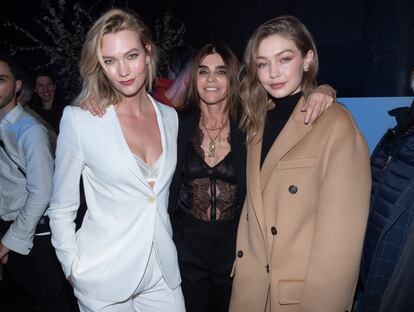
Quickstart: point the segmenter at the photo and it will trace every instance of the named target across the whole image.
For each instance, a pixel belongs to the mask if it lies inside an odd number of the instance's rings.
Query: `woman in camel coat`
[[[300,106],[314,86],[318,63],[316,49],[309,33],[303,24],[294,17],[284,16],[272,20],[259,27],[250,40],[245,53],[246,75],[242,83],[242,93],[245,115],[242,124],[248,135],[247,176],[247,195],[240,221],[237,240],[236,259],[233,271],[234,277],[230,312],[270,311],[275,312],[306,311],[325,312],[347,311],[351,309],[354,291],[358,275],[360,259],[368,212],[370,188],[370,169],[367,145],[348,111],[336,103],[312,125],[303,125],[304,113],[300,111]]]

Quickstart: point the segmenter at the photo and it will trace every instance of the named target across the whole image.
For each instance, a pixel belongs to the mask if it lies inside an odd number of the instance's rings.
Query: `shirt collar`
[[[0,119],[0,124],[2,124],[6,122],[10,123],[14,123],[22,114],[24,111],[23,107],[19,104],[17,104],[13,109]]]

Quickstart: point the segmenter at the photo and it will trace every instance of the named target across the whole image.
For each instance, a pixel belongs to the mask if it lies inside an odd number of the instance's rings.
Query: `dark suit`
[[[230,275],[235,255],[235,248],[239,213],[232,221],[208,222],[197,219],[189,215],[184,215],[178,207],[178,196],[182,185],[183,167],[193,132],[199,124],[200,112],[181,112],[179,116],[178,149],[177,165],[170,188],[169,211],[172,221],[175,242],[177,249],[182,281],[182,288],[188,312],[199,311],[227,311],[230,298],[232,281]],[[238,206],[241,210],[244,201],[246,186],[245,176],[246,164],[246,154],[245,137],[237,126],[237,122],[230,121],[230,140],[233,164],[235,169],[238,191]]]
[[[371,158],[372,181],[371,204],[361,264],[359,287],[357,295],[357,303],[355,311],[378,311],[385,290],[393,274],[404,247],[407,236],[414,217],[414,136],[412,131],[398,132],[400,127],[388,132],[378,145]],[[401,134],[395,136],[396,132]]]
[[[380,312],[410,312],[414,311],[414,297],[412,293],[414,289],[414,269],[413,265],[414,261],[414,224],[413,222],[409,230],[405,246],[398,263],[385,291],[380,306]]]

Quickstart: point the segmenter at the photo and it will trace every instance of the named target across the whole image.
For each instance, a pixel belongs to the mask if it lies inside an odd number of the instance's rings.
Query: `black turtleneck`
[[[302,92],[300,92],[290,95],[284,98],[277,99],[272,97],[272,101],[275,103],[275,107],[267,112],[264,129],[262,146],[260,167],[262,167],[264,161],[274,142],[280,133],[287,122],[295,107],[302,95]]]

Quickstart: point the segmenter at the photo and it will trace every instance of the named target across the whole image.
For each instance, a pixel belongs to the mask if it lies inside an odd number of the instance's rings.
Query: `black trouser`
[[[178,257],[182,281],[182,289],[185,301],[187,312],[227,312],[230,300],[232,280],[230,276],[235,256],[235,250],[238,219],[233,221],[207,222],[195,218],[182,212],[178,211],[175,215],[173,224],[174,232],[174,241],[177,247]]]
[[[23,288],[32,299],[42,312],[51,311],[49,312],[71,311],[71,295],[68,289],[68,285],[56,256],[55,251],[51,243],[51,234],[39,236],[35,235],[33,242],[33,247],[28,255],[22,255],[11,250],[8,254],[8,261],[6,265],[3,265],[3,276],[5,284],[13,282]],[[0,227],[1,233],[5,232],[11,223],[0,221]]]

